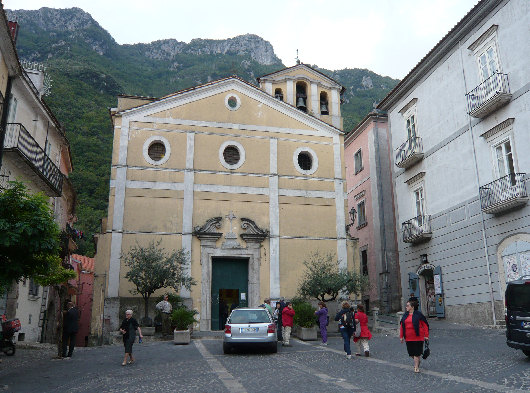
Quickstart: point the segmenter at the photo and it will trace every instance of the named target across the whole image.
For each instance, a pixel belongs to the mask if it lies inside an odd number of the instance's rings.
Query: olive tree
[[[298,291],[299,295],[304,298],[314,298],[318,300],[326,302],[336,300],[340,294],[357,294],[364,290],[368,287],[368,281],[367,277],[344,269],[339,269],[339,262],[334,255],[330,253],[323,255],[317,252],[311,254],[303,263],[305,268]]]
[[[190,263],[189,258],[189,254],[182,249],[177,250],[171,253],[165,251],[165,249],[160,247],[161,240],[157,242],[151,241],[147,246],[143,247],[138,244],[130,249],[130,251],[122,257],[125,264],[129,269],[125,276],[136,288],[130,291],[133,294],[140,294],[144,301],[144,316],[143,320],[145,324],[151,323],[148,314],[148,305],[150,296],[157,290],[163,288],[173,288],[177,293],[182,285],[190,291],[192,285],[195,285],[195,280],[188,275],[186,268]]]

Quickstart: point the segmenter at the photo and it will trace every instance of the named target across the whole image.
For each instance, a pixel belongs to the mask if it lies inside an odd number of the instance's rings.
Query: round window
[[[235,109],[237,106],[237,100],[235,96],[230,96],[227,102],[229,107],[233,109]]]
[[[226,108],[230,110],[231,111],[236,111],[241,105],[241,101],[237,94],[231,93],[230,93],[226,95],[224,100]]]
[[[222,143],[219,149],[219,159],[221,164],[226,168],[232,170],[238,169],[244,164],[245,160],[245,150],[243,146],[239,143],[235,141],[226,141]]]
[[[299,153],[298,158],[298,164],[301,169],[306,171],[310,171],[312,167],[312,158],[310,154],[306,151],[303,151]]]
[[[159,141],[158,141],[151,143],[148,149],[148,156],[154,161],[159,161],[163,159],[165,157],[166,151],[165,145],[161,142]]]
[[[156,135],[150,137],[144,142],[142,151],[145,161],[152,165],[161,165],[168,161],[170,157],[171,153],[171,147],[168,140],[162,136]]]
[[[226,163],[230,165],[236,165],[240,160],[240,154],[239,150],[236,146],[232,145],[230,145],[225,148],[223,152],[223,157]]]
[[[318,167],[318,158],[315,152],[311,148],[307,147],[301,147],[296,149],[293,155],[293,163],[297,171],[305,175],[311,175],[317,171]]]

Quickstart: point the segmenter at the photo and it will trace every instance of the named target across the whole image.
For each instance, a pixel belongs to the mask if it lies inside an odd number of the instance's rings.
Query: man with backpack
[[[355,331],[355,313],[353,309],[347,301],[343,301],[342,304],[342,309],[338,311],[335,317],[335,321],[339,321],[339,329],[343,338],[344,342],[344,350],[346,353],[346,358],[351,360],[351,350],[350,341]]]

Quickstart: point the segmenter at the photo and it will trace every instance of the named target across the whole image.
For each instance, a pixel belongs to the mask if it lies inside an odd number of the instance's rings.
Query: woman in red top
[[[357,304],[357,311],[355,314],[355,322],[360,324],[361,332],[359,337],[354,337],[354,341],[357,345],[358,349],[358,353],[356,353],[356,356],[362,356],[363,350],[365,356],[369,358],[369,345],[368,340],[372,339],[372,335],[368,328],[368,318],[364,311],[364,306],[361,304]]]
[[[287,307],[284,308],[282,312],[283,336],[283,346],[291,346],[289,342],[290,340],[291,330],[293,326],[293,321],[295,313],[291,302],[287,302]]]
[[[406,310],[400,323],[400,342],[406,341],[407,350],[410,357],[413,357],[414,361],[414,371],[419,373],[420,357],[423,352],[423,343],[429,339],[429,326],[425,317],[418,309],[418,301],[414,300],[409,300],[406,305]]]

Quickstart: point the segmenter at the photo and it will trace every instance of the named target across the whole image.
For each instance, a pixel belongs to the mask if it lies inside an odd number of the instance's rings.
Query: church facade
[[[340,112],[340,96],[344,87],[303,63],[259,78],[259,88],[236,77],[230,77],[185,90],[157,99],[141,97],[119,96],[117,108],[111,110],[114,134],[108,215],[98,239],[94,292],[93,335],[100,335],[105,327],[114,330],[125,309],[136,301],[131,294],[132,285],[125,279],[126,269],[121,258],[134,246],[159,241],[168,252],[182,248],[190,253],[189,273],[198,283],[189,291],[181,289],[180,294],[199,314],[198,328],[202,331],[219,330],[224,323],[223,309],[228,305],[257,306],[266,298],[294,297],[304,270],[303,263],[312,252],[336,254],[339,267],[357,271],[359,267],[355,241],[347,236],[345,227],[347,212],[342,123]]]

